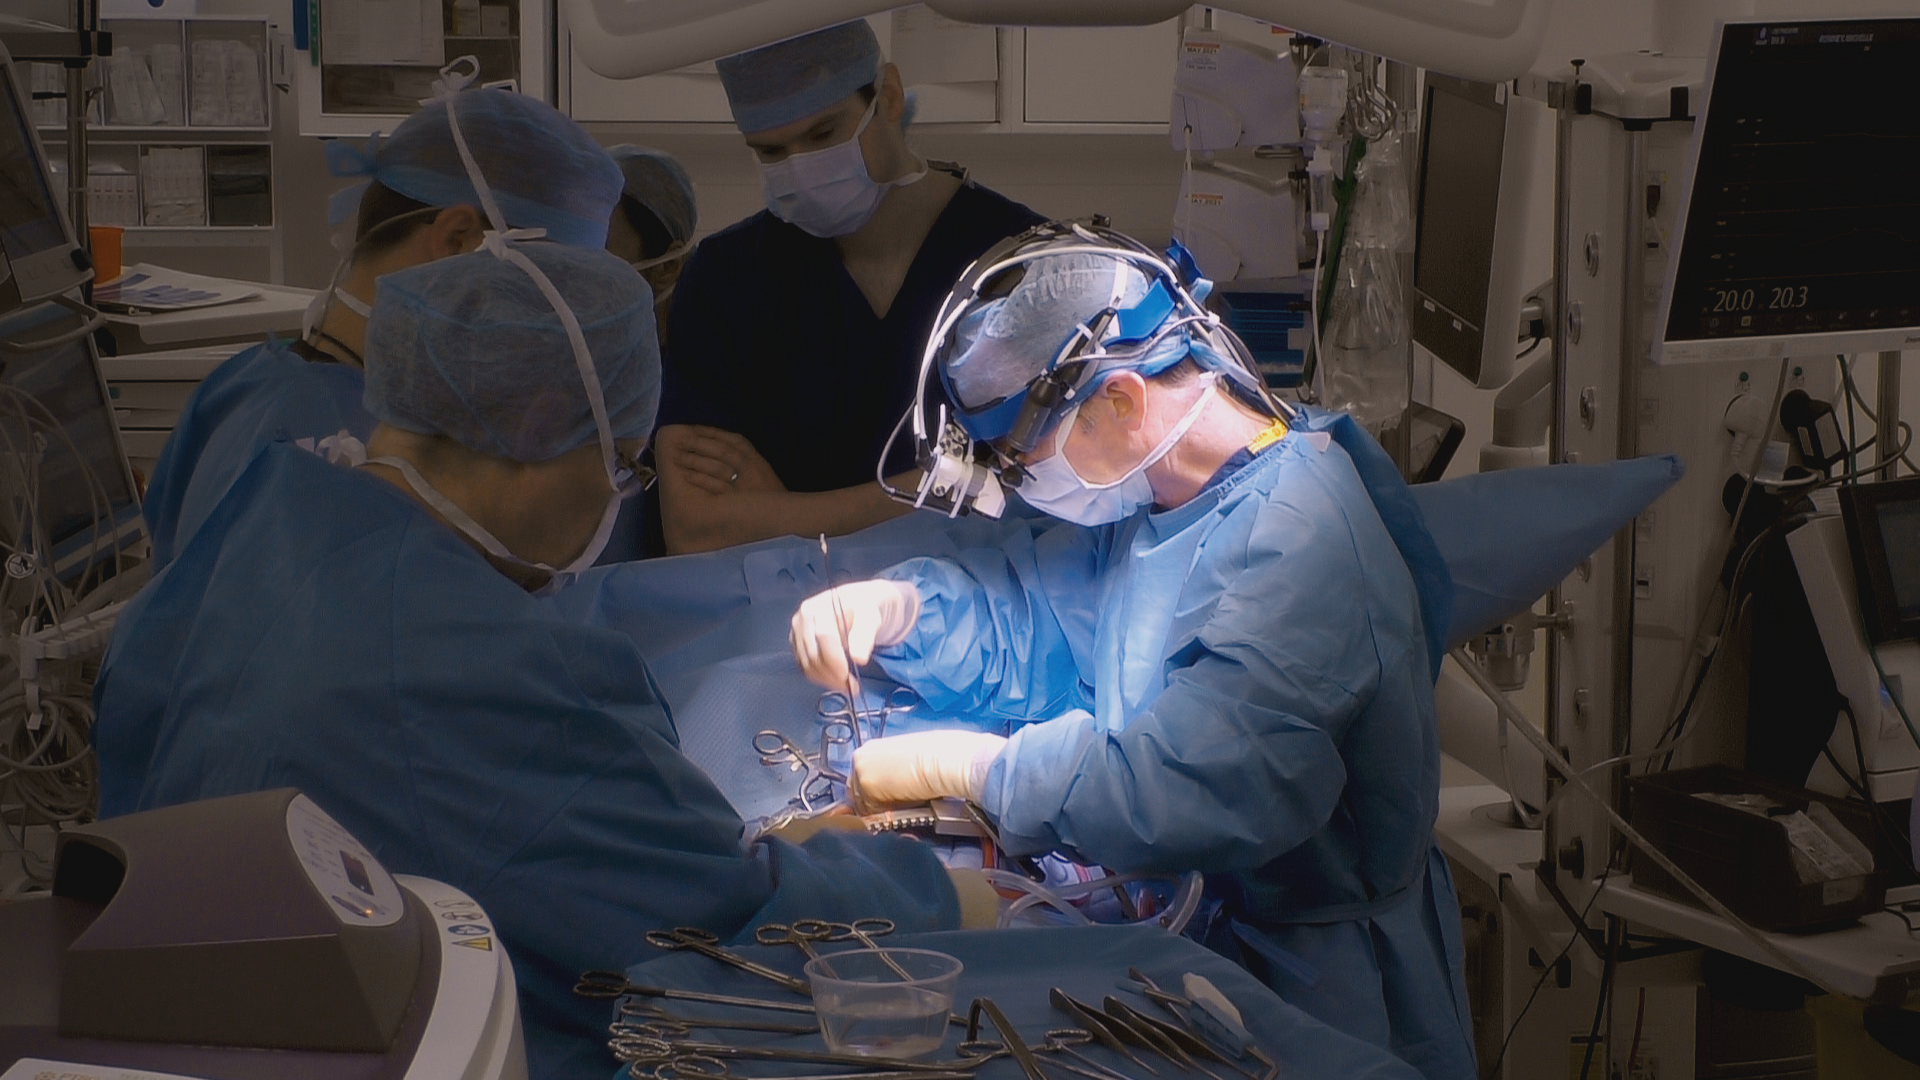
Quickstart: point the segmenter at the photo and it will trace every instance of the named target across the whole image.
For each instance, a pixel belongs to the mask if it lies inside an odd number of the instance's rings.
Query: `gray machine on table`
[[[209,1080],[268,1078],[525,1078],[526,1071],[512,970],[486,912],[463,892],[428,880],[388,874],[369,851],[311,800],[293,789],[279,789],[128,815],[61,834],[53,891],[0,906],[0,956],[7,957],[8,975],[0,981],[0,1078],[132,1069]]]

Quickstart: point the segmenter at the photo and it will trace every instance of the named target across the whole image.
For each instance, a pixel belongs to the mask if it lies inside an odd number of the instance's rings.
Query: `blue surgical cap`
[[[623,144],[608,148],[608,153],[624,175],[624,193],[655,216],[666,229],[673,243],[682,244],[691,240],[697,221],[697,207],[692,181],[683,166],[671,155],[653,148]]]
[[[874,31],[864,19],[858,19],[719,60],[716,66],[738,129],[745,135],[780,127],[813,116],[878,80],[884,63]]]
[[[365,176],[406,197],[431,206],[480,205],[480,200],[453,140],[445,110],[456,106],[461,131],[510,228],[545,228],[550,239],[575,246],[599,248],[605,244],[608,221],[621,197],[623,177],[611,158],[579,125],[539,99],[502,89],[468,90],[423,106],[383,140],[376,136],[363,146],[339,139],[326,143],[328,166],[335,176]],[[336,195],[329,209],[329,223],[338,224],[358,205],[358,189],[350,188]]]
[[[577,361],[561,319],[528,272],[483,249],[415,266],[380,277],[366,340],[366,409],[382,423],[417,433],[445,436],[474,451],[523,462],[544,461],[598,440],[598,433]],[[651,434],[660,395],[661,367],[651,289],[624,261],[602,250],[535,242],[516,246],[549,277],[578,319],[602,389],[614,439],[635,439]]]

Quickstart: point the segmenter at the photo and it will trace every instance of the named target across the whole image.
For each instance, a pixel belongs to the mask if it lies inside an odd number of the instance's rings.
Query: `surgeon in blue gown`
[[[296,341],[269,341],[234,355],[206,379],[191,397],[153,469],[143,504],[158,570],[173,559],[263,445],[277,438],[314,439],[345,430],[365,440],[374,422],[361,405],[367,308],[381,274],[474,249],[485,227],[479,197],[454,145],[446,118],[450,100],[457,103],[468,145],[510,227],[545,229],[548,240],[595,249],[605,244],[609,220],[622,192],[622,173],[581,126],[535,98],[499,89],[482,89],[431,102],[399,125],[388,139],[363,146],[340,140],[328,143],[328,167],[338,175],[365,176],[367,183],[338,193],[333,204],[342,222],[353,217],[355,241],[330,289],[319,297],[313,325]]]
[[[952,928],[959,918],[956,890],[927,845],[903,839],[825,832],[800,847],[779,838],[747,845],[736,811],[679,749],[678,733],[629,637],[560,618],[534,596],[593,562],[622,499],[637,487],[632,461],[653,423],[660,379],[651,295],[642,278],[607,252],[494,238],[482,249],[383,276],[368,333],[366,407],[379,422],[367,443],[335,438],[314,452],[280,441],[259,450],[203,524],[122,615],[96,688],[102,816],[281,786],[298,786],[370,846],[390,870],[446,881],[472,894],[491,915],[518,977],[532,1076],[607,1076],[606,1006],[569,993],[583,968],[617,968],[647,957],[646,930],[686,925],[728,937],[772,919],[890,916],[903,927]],[[578,319],[583,354],[527,267],[538,269]]]
[[[1196,307],[1168,303],[1180,274],[1109,238],[1110,253],[1058,253],[1093,241],[1088,233],[1028,243],[1018,285],[976,295],[935,358],[967,434],[1022,468],[1021,497],[1064,521],[1055,528],[949,558],[917,558],[806,600],[791,622],[795,656],[816,683],[844,687],[849,663],[872,659],[937,711],[974,721],[974,728],[873,739],[854,755],[853,790],[869,806],[965,796],[982,805],[1015,855],[1057,850],[1122,871],[1204,870],[1222,909],[1208,943],[1244,962],[1289,1002],[1338,1029],[1394,1051],[1433,1080],[1467,1080],[1475,1075],[1455,891],[1432,834],[1440,777],[1433,690],[1451,586],[1406,488],[1379,448],[1347,418],[1282,410],[1253,389],[1226,336]],[[1040,420],[1027,448],[1011,445],[1013,429]]]

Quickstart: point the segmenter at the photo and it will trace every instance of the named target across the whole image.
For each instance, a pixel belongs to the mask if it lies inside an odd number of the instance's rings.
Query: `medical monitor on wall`
[[[74,240],[51,183],[44,152],[33,130],[19,74],[4,46],[0,44],[0,314],[78,287],[91,277],[90,261]]]
[[[1665,363],[1809,356],[1914,348],[1920,341],[1920,117],[1913,95],[1915,72],[1920,70],[1920,18],[1725,23],[1710,61],[1704,110],[1696,123],[1676,255],[1669,265],[1655,347],[1655,360]]]
[[[1475,83],[1430,72],[1426,76],[1421,115],[1421,147],[1417,177],[1412,338],[1480,388],[1503,386],[1514,374],[1525,280],[1526,204],[1535,151],[1531,125],[1509,114],[1517,101],[1506,84]]]

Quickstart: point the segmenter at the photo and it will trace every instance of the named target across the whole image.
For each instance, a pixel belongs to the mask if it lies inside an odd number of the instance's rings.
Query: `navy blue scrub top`
[[[675,289],[665,349],[660,424],[704,424],[735,432],[749,439],[791,491],[814,492],[840,489],[872,481],[887,438],[911,402],[924,345],[941,304],[966,268],[991,246],[1046,220],[1028,208],[969,181],[961,186],[927,234],[886,316],[879,318],[846,270],[834,241],[813,236],[763,211],[700,242]],[[885,466],[889,475],[914,465],[911,436],[897,440]]]

